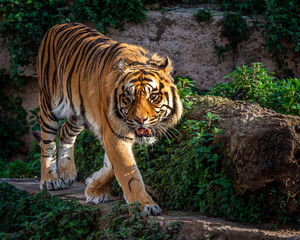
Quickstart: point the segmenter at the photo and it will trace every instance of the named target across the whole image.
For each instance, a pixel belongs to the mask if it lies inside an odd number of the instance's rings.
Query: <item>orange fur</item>
[[[138,200],[142,205],[142,209],[148,214],[156,215],[160,213],[160,209],[146,192],[143,181],[136,164],[132,151],[132,146],[135,141],[148,144],[153,144],[158,136],[162,134],[170,127],[176,124],[182,115],[182,105],[171,76],[172,66],[170,60],[151,53],[141,47],[123,43],[118,43],[83,25],[70,23],[55,26],[48,31],[43,40],[40,47],[37,64],[40,92],[39,104],[40,110],[42,144],[41,165],[41,188],[52,189],[60,189],[72,184],[76,177],[76,170],[74,162],[73,145],[77,135],[85,128],[90,129],[102,142],[106,152],[104,167],[86,180],[87,185],[85,193],[88,201],[98,203],[107,201],[110,182],[116,177],[124,192],[126,200],[130,203]],[[62,126],[60,139],[58,160],[56,160],[56,153],[55,142],[58,129],[58,121],[61,117],[66,119],[66,123]]]

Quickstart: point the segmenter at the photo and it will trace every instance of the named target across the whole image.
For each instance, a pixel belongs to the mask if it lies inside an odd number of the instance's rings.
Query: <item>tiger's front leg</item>
[[[124,192],[125,197],[128,203],[132,203],[138,200],[141,204],[141,210],[148,215],[159,215],[161,211],[160,207],[158,206],[146,192],[142,177],[138,169],[132,153],[132,147],[133,143],[128,142],[118,139],[113,134],[109,134],[104,137],[104,143],[106,152],[104,160],[104,166],[98,171],[92,174],[86,181],[87,186],[85,192],[87,202],[102,203],[108,202],[107,196],[109,192],[111,181],[116,177]]]
[[[147,215],[158,215],[162,212],[160,208],[152,199],[147,193],[145,189],[144,183],[135,161],[132,150],[133,142],[128,141],[117,138],[111,131],[107,130],[104,136],[104,142],[105,148],[113,169],[116,177],[123,190],[126,199],[128,203],[132,203],[138,200],[141,204],[141,210]]]
[[[59,146],[58,159],[58,170],[59,178],[63,181],[66,186],[70,186],[71,185],[75,182],[77,174],[76,169],[74,158],[74,144],[77,136],[84,128],[77,119],[76,117],[72,117],[69,119],[62,125],[61,130]]]

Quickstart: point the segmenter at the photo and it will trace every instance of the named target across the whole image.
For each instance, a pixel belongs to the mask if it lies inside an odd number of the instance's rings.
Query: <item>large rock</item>
[[[280,114],[268,109],[260,107],[259,104],[240,101],[233,101],[226,98],[211,96],[197,96],[193,98],[194,103],[193,108],[190,112],[187,118],[200,120],[207,111],[211,112],[219,117],[218,123],[221,130],[222,128],[222,134],[217,137],[216,141],[221,143],[220,150],[225,158],[224,164],[228,172],[234,180],[235,188],[238,192],[243,193],[249,191],[255,191],[272,186],[285,195],[289,194],[291,197],[288,205],[291,212],[300,211],[300,207],[296,202],[296,197],[299,192],[300,170],[300,117]]]

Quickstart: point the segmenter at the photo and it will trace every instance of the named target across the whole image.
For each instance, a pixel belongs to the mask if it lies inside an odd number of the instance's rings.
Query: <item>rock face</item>
[[[296,201],[296,197],[299,192],[300,170],[300,117],[280,114],[265,108],[261,108],[258,104],[239,101],[232,101],[226,98],[207,96],[198,96],[193,98],[194,104],[191,112],[189,113],[188,118],[199,120],[208,111],[217,115],[220,119],[218,120],[220,129],[222,129],[222,134],[216,138],[216,141],[221,143],[221,151],[225,158],[225,164],[228,172],[234,180],[236,190],[241,193],[260,190],[266,187],[274,187],[284,195],[290,194],[291,199],[288,205],[290,212],[299,212],[300,208]]]
[[[199,10],[195,8],[189,9],[179,9],[164,12],[158,11],[149,11],[145,21],[138,25],[130,24],[125,24],[125,31],[120,32],[114,28],[109,28],[107,36],[117,41],[140,45],[150,50],[170,57],[173,62],[175,69],[174,76],[178,75],[184,78],[188,76],[194,80],[198,89],[207,89],[216,83],[230,81],[222,77],[229,74],[236,66],[249,65],[253,62],[260,62],[272,71],[279,74],[280,70],[277,69],[276,64],[272,62],[271,57],[266,51],[264,47],[264,40],[260,31],[256,29],[251,19],[247,19],[247,23],[249,31],[249,39],[245,41],[240,42],[235,53],[229,51],[224,60],[219,61],[217,54],[213,46],[213,40],[215,39],[217,44],[224,46],[227,42],[226,38],[221,35],[222,22],[223,18],[221,13],[215,12],[210,21],[198,23],[193,15]],[[293,70],[296,76],[300,77],[300,55],[297,58],[291,57],[288,67]],[[3,48],[0,52],[0,68],[9,68],[9,56]],[[31,76],[35,75],[35,67],[27,67],[26,74]],[[87,24],[93,27],[93,24]]]
[[[226,55],[225,60],[219,61],[217,54],[213,46],[213,40],[215,39],[218,45],[224,46],[227,42],[226,38],[221,36],[222,21],[223,17],[216,13],[209,22],[198,23],[195,19],[194,15],[198,9],[179,9],[175,11],[169,11],[164,13],[157,11],[150,11],[147,16],[147,20],[139,25],[127,24],[124,32],[118,32],[118,30],[110,29],[107,35],[113,39],[122,42],[132,43],[144,46],[150,50],[169,56],[173,62],[175,67],[175,74],[184,77],[188,76],[197,82],[195,84],[198,89],[207,89],[217,83],[222,82],[226,82],[229,80],[222,78],[238,66],[249,65],[253,62],[261,62],[271,70],[277,73],[280,72],[272,61],[270,55],[268,55],[264,47],[264,40],[261,33],[255,27],[251,20],[247,21],[249,32],[249,40],[240,42],[234,56],[232,51]],[[300,68],[294,58],[293,61],[289,61],[289,68],[295,70],[296,76],[300,76]],[[297,62],[300,63],[300,56]]]

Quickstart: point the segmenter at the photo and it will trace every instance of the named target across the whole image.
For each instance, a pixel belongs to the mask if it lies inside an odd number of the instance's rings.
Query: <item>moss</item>
[[[227,98],[216,96],[200,96],[196,95],[191,97],[191,101],[193,102],[192,109],[188,112],[187,117],[188,119],[192,119],[199,120],[203,118],[201,116],[205,115],[205,113],[213,109],[219,105],[227,104],[231,105],[235,102]],[[213,113],[217,115],[219,114],[215,113]]]

